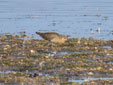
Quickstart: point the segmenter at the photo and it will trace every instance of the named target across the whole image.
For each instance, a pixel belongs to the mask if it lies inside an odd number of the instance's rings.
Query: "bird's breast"
[[[54,38],[50,41],[52,42],[57,43],[63,43],[67,40],[59,38],[57,37],[58,38]]]

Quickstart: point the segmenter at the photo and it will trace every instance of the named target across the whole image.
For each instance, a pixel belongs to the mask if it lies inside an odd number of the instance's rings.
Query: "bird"
[[[44,33],[36,32],[36,34],[40,35],[43,39],[47,40],[53,43],[57,43],[61,44],[66,42],[68,38],[68,36],[62,35],[55,32],[48,32]]]

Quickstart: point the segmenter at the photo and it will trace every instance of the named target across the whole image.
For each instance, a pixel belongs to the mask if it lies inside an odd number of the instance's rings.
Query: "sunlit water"
[[[106,39],[108,40],[113,39],[112,36],[113,38],[112,32],[113,34],[113,0],[70,0],[0,0],[0,33],[5,33],[9,32],[12,33],[16,33],[20,31],[24,30],[29,34],[31,35],[32,33],[37,38],[40,36],[36,36],[35,32],[37,31],[44,32],[52,31],[67,35],[69,35],[72,37],[87,37],[92,36],[97,39]],[[100,32],[97,32],[98,29],[100,29]]]

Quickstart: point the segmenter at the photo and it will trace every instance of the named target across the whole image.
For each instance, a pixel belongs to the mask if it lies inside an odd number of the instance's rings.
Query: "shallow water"
[[[111,46],[104,46],[101,48],[106,49],[111,49]]]
[[[20,83],[0,83],[0,85],[20,85]]]
[[[16,71],[8,70],[6,72],[2,71],[0,71],[0,74],[6,74],[11,73]]]
[[[113,39],[113,34],[112,36],[113,30],[113,25],[112,27],[113,17],[113,1],[111,0],[106,0],[108,1],[102,0],[78,0],[54,0],[0,0],[0,33],[8,33],[6,32],[15,33],[25,30],[29,35],[34,34],[35,38],[37,38],[40,36],[36,36],[35,32],[38,31],[43,32],[52,31],[67,35],[69,35],[72,37],[88,37],[93,35],[94,38],[99,39],[108,39],[106,40]],[[99,30],[100,28],[100,32]]]
[[[52,54],[56,57],[64,56],[65,55],[69,54],[80,53],[80,51],[71,51],[73,52],[69,51],[62,51],[56,52],[58,51],[53,51],[45,52],[41,50],[38,50],[37,53],[44,54],[52,55],[50,54]]]
[[[104,80],[106,80],[113,79],[113,77],[102,77],[98,78],[86,78],[80,79],[70,80],[68,81],[73,82],[84,83],[86,81],[99,80],[99,79]]]

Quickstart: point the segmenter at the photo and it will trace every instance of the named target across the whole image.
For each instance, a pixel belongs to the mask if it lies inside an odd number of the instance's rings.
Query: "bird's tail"
[[[37,33],[36,34],[41,35],[43,34],[39,32],[35,32]]]

